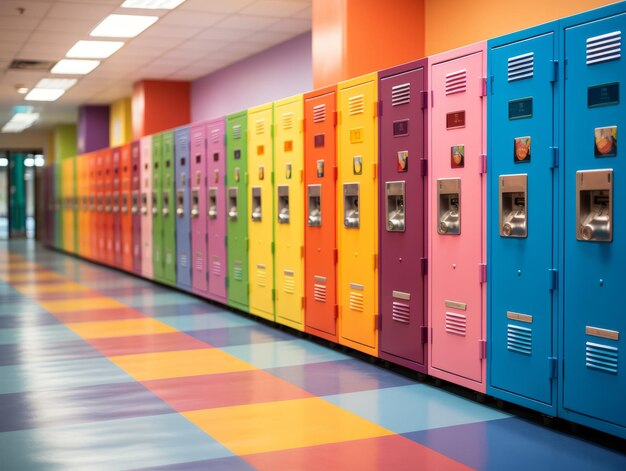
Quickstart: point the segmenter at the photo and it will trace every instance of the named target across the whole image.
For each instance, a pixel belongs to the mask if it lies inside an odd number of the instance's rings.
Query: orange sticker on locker
[[[293,142],[292,140],[288,140],[284,142],[284,152],[292,152],[293,150]]]
[[[264,155],[264,145],[258,145],[257,148],[257,155]]]

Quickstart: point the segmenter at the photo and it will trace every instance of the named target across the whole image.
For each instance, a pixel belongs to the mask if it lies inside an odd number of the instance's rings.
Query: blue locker
[[[488,104],[488,258],[489,273],[488,294],[488,394],[555,416],[557,400],[556,361],[557,332],[556,328],[558,247],[555,237],[558,229],[556,214],[558,206],[558,167],[557,163],[558,123],[558,23],[554,22],[490,40],[488,46],[489,99]]]
[[[563,146],[565,155],[563,240],[564,244],[564,280],[561,342],[563,366],[560,377],[563,382],[559,413],[565,418],[626,438],[626,314],[623,301],[624,271],[626,264],[626,151],[618,150],[617,137],[626,132],[626,101],[623,96],[626,83],[626,59],[624,55],[624,42],[626,31],[626,4],[623,2],[562,20],[562,36],[561,53],[566,62],[563,102],[564,122]]]
[[[174,134],[175,144],[175,188],[176,194],[175,198],[176,204],[176,251],[177,255],[176,272],[176,281],[179,288],[190,291],[192,286],[191,257],[191,233],[190,210],[190,190],[189,177],[190,159],[189,128],[184,127],[175,130]]]

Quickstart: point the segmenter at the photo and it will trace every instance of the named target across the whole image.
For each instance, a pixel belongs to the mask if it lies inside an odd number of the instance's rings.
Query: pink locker
[[[207,221],[206,204],[207,200],[206,187],[206,123],[203,122],[192,126],[190,133],[190,146],[191,164],[190,169],[191,199],[190,203],[191,215],[192,291],[204,297],[208,296],[207,251]]]
[[[151,157],[152,151],[152,136],[146,136],[140,139],[140,154],[141,176],[140,188],[141,194],[140,198],[141,210],[141,235],[142,243],[141,250],[142,262],[141,266],[143,276],[150,279],[154,278],[153,277],[152,248],[152,161]]]
[[[486,330],[485,309],[486,279],[485,206],[486,158],[485,154],[486,112],[486,43],[482,42],[431,57],[429,82],[432,90],[429,159],[430,171],[429,212],[429,255],[431,270],[429,281],[430,298],[429,317],[432,333],[429,345],[429,374],[481,392],[485,392],[485,340]]]

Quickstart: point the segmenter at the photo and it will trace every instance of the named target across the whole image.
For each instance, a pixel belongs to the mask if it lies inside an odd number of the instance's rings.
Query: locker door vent
[[[243,270],[241,266],[234,266],[233,271],[233,279],[236,281],[242,281],[243,279]]]
[[[467,87],[467,82],[466,71],[464,68],[463,70],[452,72],[446,75],[446,87],[445,91],[446,95],[465,92]]]
[[[242,133],[241,129],[241,125],[235,125],[232,127],[232,131],[233,139],[237,140],[241,138]]]
[[[349,114],[354,115],[359,114],[364,112],[364,94],[356,95],[349,98],[348,103]]]
[[[467,319],[465,315],[448,312],[446,312],[446,318],[445,322],[446,326],[446,332],[457,335],[465,336],[467,332]]]
[[[256,121],[255,126],[256,134],[264,134],[265,132],[265,119],[261,119]]]
[[[410,305],[404,303],[396,302],[392,302],[392,320],[404,324],[410,324]]]
[[[293,113],[286,113],[284,114],[283,114],[281,119],[283,128],[284,130],[293,129],[294,117]]]
[[[528,355],[532,355],[532,329],[515,325],[509,324],[507,326],[507,350]]]
[[[533,77],[534,73],[534,53],[532,52],[512,57],[508,59],[508,81],[510,82]]]
[[[586,39],[586,64],[590,65],[618,59],[621,57],[621,31],[617,31],[610,33]]]
[[[220,139],[220,134],[219,129],[215,129],[211,130],[211,142],[214,143],[219,143]]]
[[[264,265],[257,265],[256,276],[256,281],[258,286],[262,287],[266,287],[267,283],[267,277],[266,270]]]
[[[354,311],[363,312],[364,306],[364,296],[362,292],[350,291],[350,299],[349,303],[350,309]]]
[[[618,373],[618,348],[590,342],[586,342],[586,367],[599,370],[609,373],[616,374]]]
[[[410,102],[410,83],[406,83],[398,85],[392,87],[392,106],[397,106],[411,103]]]
[[[222,265],[221,261],[217,260],[213,260],[212,267],[212,272],[214,276],[219,277],[222,275]]]
[[[203,270],[204,261],[202,253],[198,253],[195,257],[195,262],[194,269],[199,272],[202,272]]]
[[[326,117],[326,106],[325,104],[321,104],[313,107],[313,122],[316,123],[320,123],[325,121]]]
[[[295,283],[294,276],[293,272],[284,271],[284,282],[283,289],[285,293],[290,294],[294,294],[295,290]]]
[[[187,268],[189,260],[188,259],[188,254],[184,252],[181,252],[179,259],[181,267],[183,268]]]
[[[314,283],[314,300],[322,303],[326,303],[327,296],[327,292],[326,285],[316,283],[315,285]]]

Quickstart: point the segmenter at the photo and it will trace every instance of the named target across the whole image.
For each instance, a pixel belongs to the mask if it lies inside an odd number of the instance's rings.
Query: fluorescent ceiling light
[[[175,8],[184,2],[186,0],[127,0],[120,6],[124,8],[149,9],[168,9],[170,10]]]
[[[8,166],[9,162],[7,158],[0,158],[0,167],[4,167]]]
[[[76,84],[77,79],[73,78],[44,78],[37,83],[34,88],[45,89],[56,89],[67,90]]]
[[[2,128],[2,132],[20,132],[29,127],[36,121],[39,119],[39,113],[21,112],[16,112],[11,118]]]
[[[124,42],[118,41],[101,41],[79,40],[66,54],[67,58],[103,59],[107,58],[121,48],[124,44]]]
[[[160,18],[156,16],[126,15],[112,14],[107,17],[91,31],[90,36],[108,37],[127,38],[135,37],[157,21]]]
[[[17,93],[21,94],[25,94],[28,93],[29,89],[28,87],[22,86],[17,86],[16,89]]]
[[[34,162],[35,166],[40,167],[44,166],[45,164],[45,160],[42,154],[36,154],[34,160]]]
[[[28,158],[24,159],[24,166],[29,167],[33,167],[34,165],[34,159],[32,158]]]
[[[58,74],[65,74],[82,75],[87,74],[96,68],[100,63],[100,61],[94,60],[65,59],[62,59],[56,63],[56,65],[51,69],[51,73]]]
[[[34,101],[54,101],[61,97],[65,92],[65,90],[59,89],[42,89],[34,88],[25,96],[25,100]]]

